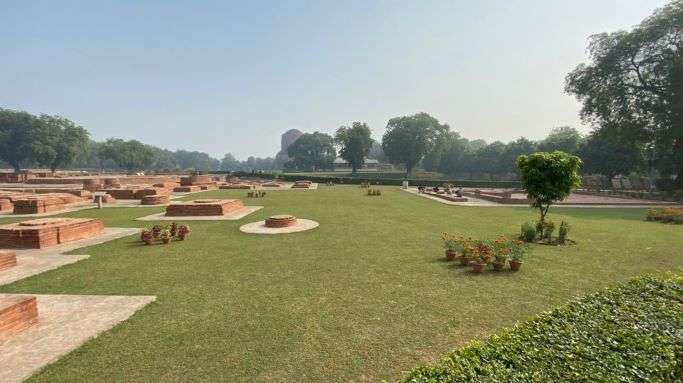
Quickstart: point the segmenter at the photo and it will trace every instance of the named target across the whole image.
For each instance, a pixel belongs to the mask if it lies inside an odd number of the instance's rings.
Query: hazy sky
[[[564,76],[586,58],[587,37],[594,33],[630,28],[666,2],[654,0],[421,1],[214,1],[117,1],[0,1],[0,107],[62,115],[86,127],[97,141],[112,137],[133,138],[162,147],[205,151],[219,158],[227,151],[244,160],[248,155],[273,156],[279,149],[280,134],[291,128],[332,133],[338,126],[358,120],[368,122],[376,138],[381,138],[388,118],[424,111],[445,122],[465,137],[507,141],[523,135],[538,140],[553,126],[572,125],[582,130],[577,114],[580,105],[563,91]]]

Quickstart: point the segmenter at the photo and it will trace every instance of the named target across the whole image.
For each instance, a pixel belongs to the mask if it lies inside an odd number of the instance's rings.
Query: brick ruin
[[[189,202],[181,202],[168,205],[166,209],[166,216],[222,216],[241,209],[244,207],[241,200],[231,199],[202,199]]]
[[[37,300],[35,296],[25,295],[4,295],[0,294],[0,342],[8,339],[17,333],[30,327],[38,322],[38,317]]]
[[[244,183],[235,183],[237,184],[232,184],[222,185],[218,188],[223,189],[229,190],[242,189],[252,189],[253,187],[252,185]]]
[[[212,176],[204,175],[193,175],[180,178],[180,186],[194,186],[211,185],[215,185],[216,183]]]
[[[310,188],[312,182],[307,180],[298,180],[297,182],[296,180],[292,186],[292,188]]]
[[[281,228],[293,226],[297,223],[297,218],[291,215],[275,215],[270,217],[265,220],[265,226],[271,228]]]
[[[143,205],[159,205],[168,204],[170,201],[170,196],[166,194],[159,194],[157,195],[147,195],[143,197],[142,196],[141,203]]]
[[[55,245],[92,237],[102,233],[104,229],[104,225],[102,221],[98,219],[78,218],[41,218],[10,224],[0,225],[0,247],[15,248],[29,248],[40,249]]]
[[[178,186],[173,189],[173,192],[184,193],[196,192],[201,191],[201,190],[200,186]]]
[[[6,269],[11,267],[16,266],[17,262],[16,254],[14,251],[10,251],[0,250],[0,270]]]

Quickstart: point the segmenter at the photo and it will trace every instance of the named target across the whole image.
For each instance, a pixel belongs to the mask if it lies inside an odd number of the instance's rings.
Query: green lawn
[[[266,198],[245,202],[266,207],[240,221],[190,222],[193,232],[189,241],[157,246],[139,245],[137,235],[78,251],[93,257],[1,288],[0,292],[26,293],[156,295],[158,299],[125,322],[54,363],[30,380],[36,382],[115,381],[370,381],[398,379],[419,363],[434,362],[452,348],[562,303],[568,299],[644,273],[683,268],[683,227],[643,221],[644,209],[551,209],[550,220],[568,219],[572,226],[571,235],[579,244],[565,247],[534,246],[521,271],[474,275],[443,260],[439,235],[443,230],[491,239],[501,233],[516,234],[521,223],[535,218],[536,211],[526,208],[476,208],[448,206],[385,186],[382,197],[368,197],[356,186],[320,186],[320,190],[269,192]],[[280,212],[320,221],[320,228],[307,232],[274,236],[247,235],[238,231],[239,226]],[[66,216],[102,217],[108,226],[141,227],[152,223],[133,221],[135,217],[151,214],[162,209],[119,208],[76,212]],[[200,197],[242,197],[243,191],[204,192]]]

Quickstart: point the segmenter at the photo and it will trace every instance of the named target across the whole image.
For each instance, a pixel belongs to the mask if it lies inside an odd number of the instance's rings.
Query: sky
[[[593,34],[631,28],[667,2],[658,0],[369,1],[70,1],[0,1],[0,107],[65,116],[88,129],[95,141],[113,137],[139,140],[162,148],[205,151],[218,158],[229,152],[239,158],[273,156],[279,149],[281,134],[289,129],[333,133],[340,126],[359,120],[368,123],[376,139],[380,140],[389,118],[426,111],[467,138],[506,142],[522,136],[541,140],[554,126],[571,125],[586,133],[590,127],[580,125],[578,101],[563,91],[565,75],[587,58],[588,37]]]

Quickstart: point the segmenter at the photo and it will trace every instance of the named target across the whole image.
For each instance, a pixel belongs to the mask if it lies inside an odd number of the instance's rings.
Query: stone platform
[[[244,207],[241,200],[231,199],[200,199],[189,202],[180,202],[169,205],[166,209],[166,216],[174,217],[191,216],[222,216],[241,209]]]
[[[67,242],[74,241],[94,236],[102,232],[104,228],[103,222],[98,219],[76,218],[42,218],[22,222],[4,225],[0,226],[0,247],[15,248],[35,248],[39,249]]]
[[[38,321],[38,313],[36,297],[29,295],[10,295],[0,294],[0,342],[4,341],[13,337],[18,333],[37,323]]]
[[[108,296],[86,295],[35,295],[40,312],[40,317],[37,323],[16,334],[4,342],[0,343],[0,383],[20,383],[48,364],[77,348],[90,339],[122,322],[156,299],[154,296]],[[0,294],[0,297],[11,297],[15,294]]]
[[[12,251],[6,251],[0,250],[0,270],[7,269],[16,266],[17,263],[16,252]]]
[[[240,231],[245,233],[256,234],[286,234],[310,230],[319,226],[319,223],[315,221],[306,219],[299,219],[295,218],[293,224],[281,227],[272,227],[266,226],[266,221],[260,221],[247,224],[241,226]]]

